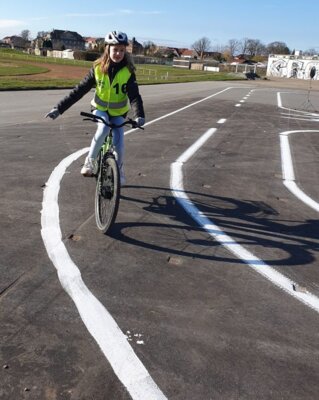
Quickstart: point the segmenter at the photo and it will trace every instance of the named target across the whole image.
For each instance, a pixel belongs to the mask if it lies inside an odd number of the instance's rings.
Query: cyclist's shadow
[[[313,252],[319,250],[319,241],[318,236],[319,220],[293,221],[286,221],[279,218],[278,212],[265,203],[247,200],[239,200],[231,198],[186,191],[194,206],[215,224],[238,243],[249,250],[254,246],[260,246],[264,249],[269,249],[269,260],[263,257],[263,261],[270,265],[277,266],[287,266],[311,264],[315,259]],[[188,233],[184,240],[189,244],[213,248],[221,245],[193,220],[176,201],[169,188],[138,186],[128,186],[121,196],[120,212],[124,202],[133,202],[141,207],[145,211],[159,215],[156,222],[116,222],[111,231],[108,235],[114,238],[136,246],[186,257],[241,263],[237,257],[224,259],[218,256],[214,250],[208,256],[206,251],[199,254],[187,250],[187,246],[183,251],[167,245],[167,239],[163,245],[160,240],[147,242],[138,238],[139,235],[132,235],[126,234],[127,228],[145,229],[169,229],[180,230]],[[142,200],[148,190],[152,191],[151,201]],[[134,197],[126,194],[131,190],[135,193],[141,191],[144,195]],[[197,233],[196,237],[191,238],[190,232]],[[277,251],[277,258],[273,256]],[[159,196],[153,196],[157,192]]]

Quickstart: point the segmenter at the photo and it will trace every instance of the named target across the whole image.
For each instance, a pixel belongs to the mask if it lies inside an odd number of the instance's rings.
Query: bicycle
[[[97,170],[95,176],[96,180],[95,201],[95,218],[98,229],[103,233],[106,234],[112,226],[116,218],[119,206],[120,198],[120,171],[116,160],[113,139],[113,129],[128,125],[134,128],[144,129],[138,126],[134,120],[130,119],[125,120],[122,124],[118,125],[108,123],[102,118],[90,113],[82,112],[79,114],[85,117],[83,120],[88,120],[94,122],[103,122],[106,126],[110,127],[109,133],[106,137],[104,142],[99,152],[97,160]]]

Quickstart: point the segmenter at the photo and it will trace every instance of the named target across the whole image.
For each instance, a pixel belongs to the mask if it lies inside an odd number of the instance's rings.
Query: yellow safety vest
[[[121,116],[129,111],[129,103],[127,93],[127,83],[131,75],[131,73],[127,67],[124,67],[117,72],[111,84],[108,75],[102,72],[98,64],[94,69],[96,84],[95,95],[91,102],[92,106],[99,110],[106,111],[112,116]]]

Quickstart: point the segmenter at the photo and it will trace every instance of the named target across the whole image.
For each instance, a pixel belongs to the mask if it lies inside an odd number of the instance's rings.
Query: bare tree
[[[46,31],[40,31],[38,32],[37,33],[37,37],[39,37],[43,38],[49,33]]]
[[[306,50],[302,53],[307,56],[311,56],[318,55],[319,51],[319,48],[311,48]]]
[[[239,40],[235,39],[230,39],[228,42],[227,49],[229,54],[232,59],[236,53],[240,50],[241,46],[241,42]]]
[[[22,30],[20,34],[20,38],[21,37],[25,40],[27,41],[30,40],[31,34],[30,30]]]
[[[248,44],[249,39],[247,38],[243,38],[242,40],[241,38],[240,45],[240,50],[239,48],[240,53],[244,55],[247,54],[247,50]]]
[[[227,48],[223,45],[217,44],[219,45],[215,45],[212,47],[212,51],[215,52],[223,53],[226,49]]]
[[[206,37],[202,37],[202,38],[193,43],[192,48],[197,52],[200,57],[201,61],[204,57],[205,53],[206,52],[210,51],[211,47],[211,43],[209,39]]]
[[[247,54],[251,57],[253,57],[257,55],[260,55],[266,52],[266,48],[264,44],[258,39],[247,39],[246,46],[246,50]]]

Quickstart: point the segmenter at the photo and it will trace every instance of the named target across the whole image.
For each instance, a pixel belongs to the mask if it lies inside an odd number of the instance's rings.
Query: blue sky
[[[16,0],[8,1],[3,0],[0,5],[0,40],[5,36],[18,34],[25,29],[30,30],[32,38],[40,31],[49,31],[53,29],[59,29],[75,31],[84,36],[104,37],[109,30],[121,30],[127,33],[130,38],[134,37],[141,43],[150,40],[157,44],[191,48],[192,43],[205,36],[210,39],[213,48],[226,45],[229,39],[239,39],[247,38],[258,39],[266,45],[274,41],[284,41],[290,49],[306,50],[310,48],[317,48],[319,53],[319,30],[318,26],[319,2],[306,0],[301,1],[293,0],[286,2],[278,0],[266,0],[258,2],[249,0],[230,0],[226,1],[204,0],[160,0],[156,1],[146,0],[122,1],[94,0],[69,0],[39,1]]]

